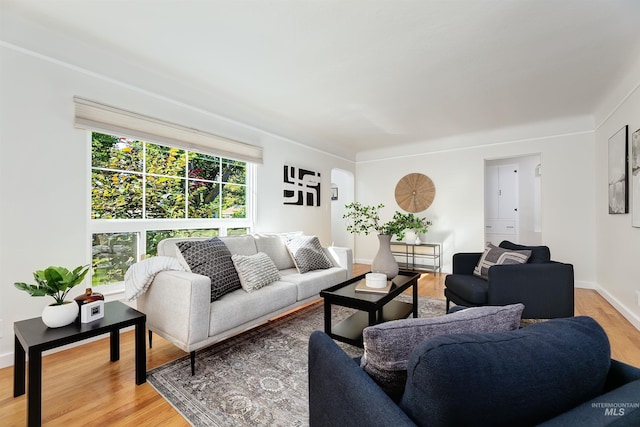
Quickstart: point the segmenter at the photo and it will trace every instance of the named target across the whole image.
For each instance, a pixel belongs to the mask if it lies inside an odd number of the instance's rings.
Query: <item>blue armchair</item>
[[[525,307],[522,317],[529,319],[547,319],[574,316],[574,274],[572,265],[550,260],[550,252],[548,246],[525,246],[503,241],[499,247],[510,250],[531,250],[531,256],[526,264],[495,265],[489,268],[487,280],[472,274],[483,253],[458,253],[453,256],[453,273],[445,278],[445,296],[448,312],[452,301],[457,305],[468,307],[491,305],[504,305],[522,303]]]
[[[467,425],[492,427],[507,426],[638,426],[640,422],[640,369],[611,359],[608,339],[599,324],[587,316],[563,319],[555,319],[507,332],[441,335],[422,342],[412,351],[407,367],[407,378],[404,391],[399,402],[390,398],[374,380],[325,333],[317,331],[311,335],[309,345],[309,419],[311,427],[332,426],[421,426],[438,427]]]

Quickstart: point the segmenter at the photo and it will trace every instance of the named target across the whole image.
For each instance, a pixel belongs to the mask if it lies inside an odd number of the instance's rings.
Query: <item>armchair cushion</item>
[[[473,274],[486,280],[488,280],[489,268],[495,265],[520,264],[525,264],[531,255],[531,250],[511,250],[498,247],[490,243],[488,243],[479,261],[474,270]]]
[[[499,247],[510,250],[531,250],[531,255],[527,263],[547,263],[551,261],[550,250],[548,246],[528,246],[516,244],[506,240],[505,240],[500,243]]]
[[[456,425],[493,426],[533,425],[561,414],[603,392],[610,366],[610,348],[606,334],[593,318],[577,317],[568,319],[556,319],[512,331],[483,334],[465,334],[443,335],[429,339],[417,347],[409,360],[407,386],[399,406],[419,425],[427,425],[431,427]]]
[[[365,328],[363,332],[364,354],[361,360],[361,366],[378,384],[389,396],[396,400],[400,398],[404,389],[407,375],[406,369],[409,358],[415,347],[427,339],[445,334],[473,333],[507,331],[518,329],[524,307],[521,303],[499,307],[488,306],[468,309],[448,315],[430,318],[406,319],[396,320]]]
[[[224,243],[219,238],[215,237],[211,239],[203,241],[184,241],[175,243],[193,273],[204,275],[211,279],[211,303],[227,293],[241,288],[240,280],[231,258],[231,253]]]

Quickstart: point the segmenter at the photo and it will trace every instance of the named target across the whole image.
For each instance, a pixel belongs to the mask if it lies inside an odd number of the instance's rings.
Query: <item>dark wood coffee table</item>
[[[324,298],[324,312],[325,332],[334,339],[363,348],[362,332],[365,327],[392,320],[405,318],[412,314],[414,318],[418,318],[418,305],[417,284],[420,274],[410,271],[401,271],[393,280],[394,285],[387,294],[356,292],[355,287],[360,281],[365,280],[365,274],[359,276],[321,291],[320,296]],[[331,320],[331,305],[348,307],[360,310],[333,327]],[[393,299],[409,288],[413,287],[413,296],[411,304]]]
[[[42,352],[48,350],[110,332],[110,361],[119,361],[120,339],[120,329],[131,326],[135,326],[135,358],[136,384],[140,385],[146,382],[146,359],[145,336],[146,315],[118,301],[104,303],[104,317],[89,323],[80,323],[78,319],[73,323],[64,327],[56,328],[48,328],[42,321],[41,317],[15,322],[14,326],[15,341],[14,358],[14,397],[25,394],[25,357],[27,353],[29,357],[28,370],[27,426],[41,426],[41,418]]]

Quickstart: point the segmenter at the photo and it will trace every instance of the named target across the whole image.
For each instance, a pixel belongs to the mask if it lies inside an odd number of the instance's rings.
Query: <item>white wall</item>
[[[595,262],[596,266],[598,291],[640,330],[640,307],[638,303],[638,292],[640,292],[640,228],[631,227],[631,213],[612,215],[608,213],[608,139],[624,126],[628,124],[629,142],[633,133],[640,128],[640,85],[637,84],[637,73],[634,90],[625,93],[621,103],[611,110],[604,110],[598,118],[599,125],[596,130],[595,181],[596,204],[595,209],[597,246]],[[630,196],[630,213],[632,208],[632,201]]]
[[[594,178],[592,170],[594,162],[594,132],[586,131],[540,136],[540,125],[503,135],[506,139],[494,140],[494,133],[474,136],[479,141],[486,141],[485,146],[433,151],[429,143],[423,143],[422,152],[414,145],[414,154],[401,157],[384,157],[385,153],[375,152],[376,159],[371,158],[357,163],[356,185],[358,201],[367,204],[385,203],[386,207],[381,218],[387,221],[398,207],[394,199],[395,184],[406,174],[416,172],[429,176],[435,184],[436,194],[433,204],[424,212],[419,214],[433,220],[433,225],[427,237],[444,243],[443,270],[451,272],[451,257],[455,252],[482,251],[484,242],[484,160],[540,153],[544,167],[542,186],[542,244],[550,246],[553,259],[574,265],[577,286],[593,287],[596,278],[594,262],[595,252]],[[377,250],[377,242],[373,236],[356,238],[356,260],[372,260]],[[567,121],[565,128],[570,129],[582,126],[582,118],[577,121]],[[462,135],[459,142],[453,138],[452,144],[462,143],[467,137]],[[527,140],[527,131],[537,137]]]
[[[39,316],[50,298],[34,298],[12,287],[15,281],[31,281],[33,271],[51,265],[74,266],[90,263],[90,244],[87,228],[90,211],[88,195],[90,190],[88,165],[90,148],[87,132],[73,128],[73,95],[79,96],[158,118],[259,145],[264,146],[264,164],[257,167],[256,199],[258,208],[256,231],[286,231],[301,230],[318,235],[324,245],[331,243],[330,195],[331,169],[336,168],[354,172],[354,163],[213,115],[198,109],[77,68],[8,46],[1,46],[0,51],[1,72],[0,79],[0,226],[0,318],[2,322],[0,342],[0,367],[11,363],[13,344],[13,321]],[[322,199],[320,207],[283,206],[283,167],[285,163],[322,172]],[[74,288],[72,298],[83,290],[83,285]]]

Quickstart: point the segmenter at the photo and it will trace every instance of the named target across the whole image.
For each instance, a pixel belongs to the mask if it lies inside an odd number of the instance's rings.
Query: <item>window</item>
[[[250,164],[217,156],[111,135],[93,132],[91,155],[91,238],[92,243],[93,285],[101,285],[123,281],[125,273],[129,266],[146,256],[156,255],[158,242],[167,237],[233,235],[246,234],[252,226],[248,214],[248,184],[252,169]]]

